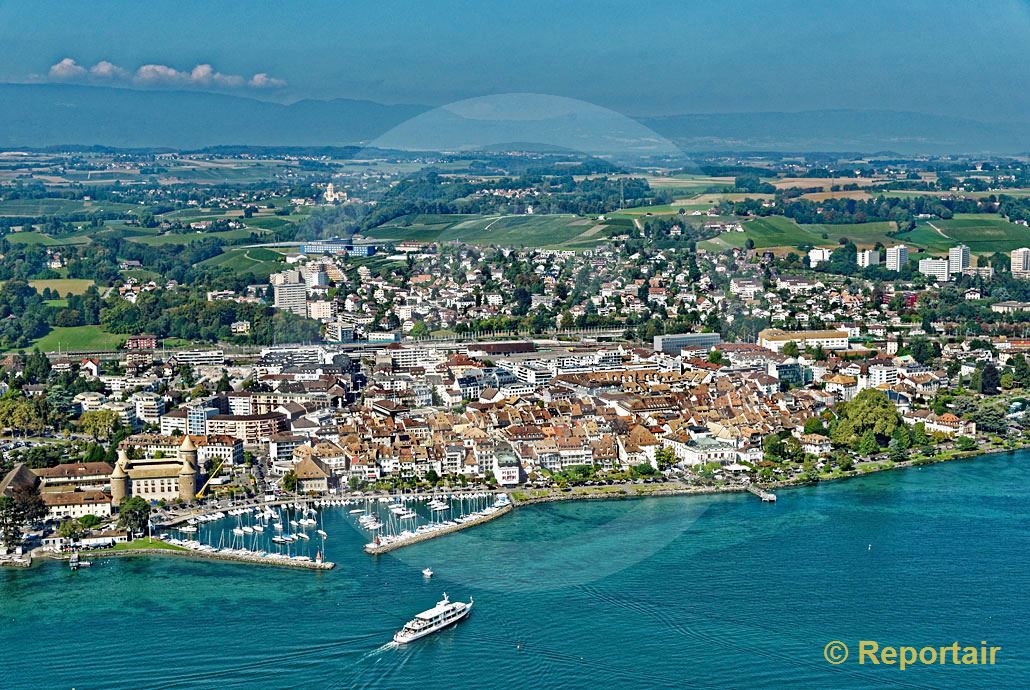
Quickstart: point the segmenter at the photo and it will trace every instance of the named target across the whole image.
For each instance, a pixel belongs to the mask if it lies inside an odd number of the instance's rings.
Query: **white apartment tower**
[[[929,277],[933,277],[939,282],[946,282],[950,280],[950,261],[942,258],[938,259],[928,258],[919,261],[918,270],[920,273]]]
[[[948,256],[949,270],[952,275],[960,275],[962,271],[970,266],[970,250],[968,246],[964,245],[960,245],[955,247],[950,248]]]
[[[1010,268],[1011,272],[1015,278],[1030,278],[1030,248],[1023,247],[1012,251],[1010,255]]]
[[[873,249],[867,250],[859,250],[857,253],[857,263],[860,268],[865,268],[874,265],[878,265],[880,262],[880,257],[879,250]]]
[[[307,306],[306,302],[307,292],[307,287],[302,283],[287,283],[273,285],[274,293],[274,306],[279,309],[283,309],[301,316],[307,316]]]
[[[900,271],[908,262],[908,250],[906,246],[902,245],[898,245],[893,247],[887,248],[886,253],[886,269],[894,271]]]

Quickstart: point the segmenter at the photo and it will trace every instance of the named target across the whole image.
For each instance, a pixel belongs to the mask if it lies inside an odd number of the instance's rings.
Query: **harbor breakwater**
[[[430,532],[425,532],[395,539],[387,543],[378,544],[372,543],[365,544],[364,551],[371,555],[378,555],[401,548],[449,534],[491,521],[511,511],[514,507],[513,503],[508,503],[494,512],[471,519],[459,524],[439,528]]]
[[[201,551],[188,549],[147,548],[142,549],[106,550],[84,553],[92,558],[112,558],[138,556],[165,556],[213,560],[241,563],[313,570],[330,570],[335,568],[335,563],[327,561],[310,561],[298,560],[273,554],[265,555],[238,553],[228,553]]]

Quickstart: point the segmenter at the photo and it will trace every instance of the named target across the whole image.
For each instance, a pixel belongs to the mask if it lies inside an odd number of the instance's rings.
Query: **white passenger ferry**
[[[434,607],[419,614],[394,635],[393,640],[399,644],[405,644],[439,631],[465,618],[470,612],[474,602],[472,598],[467,602],[451,602],[445,592],[443,598]]]

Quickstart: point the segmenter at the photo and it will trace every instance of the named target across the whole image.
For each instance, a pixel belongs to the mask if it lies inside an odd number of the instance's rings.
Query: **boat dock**
[[[378,555],[407,546],[425,541],[491,521],[511,511],[515,506],[511,503],[507,503],[489,514],[481,515],[458,524],[445,526],[430,531],[395,537],[381,543],[372,542],[365,545],[364,551],[371,555]]]
[[[747,489],[748,492],[760,498],[764,502],[776,502],[777,498],[775,494],[764,490],[754,485],[750,485]]]

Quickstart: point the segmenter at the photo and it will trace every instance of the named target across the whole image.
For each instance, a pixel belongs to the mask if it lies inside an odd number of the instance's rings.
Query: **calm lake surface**
[[[434,688],[717,687],[849,688],[1030,687],[1030,452],[1023,451],[777,492],[778,504],[763,504],[750,494],[551,504],[522,508],[489,524],[371,559],[360,551],[365,539],[344,507],[324,509],[318,520],[327,534],[326,555],[338,568],[326,573],[169,558],[113,558],[76,572],[54,562],[27,571],[0,570],[0,688]],[[946,646],[954,642],[1002,646],[996,666],[878,667],[858,664],[858,640],[876,640],[882,645]],[[476,600],[471,617],[451,629],[399,649],[386,644],[408,618],[433,605],[445,590],[453,599]],[[822,650],[833,639],[851,647],[851,658],[837,667],[825,662]],[[419,572],[428,565],[437,575],[427,582]]]

